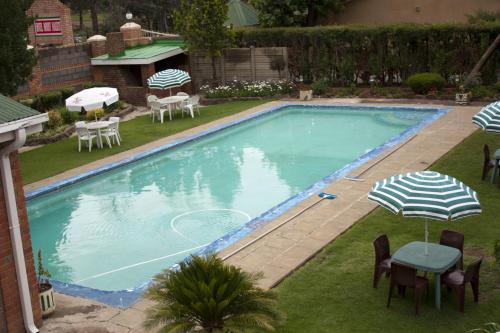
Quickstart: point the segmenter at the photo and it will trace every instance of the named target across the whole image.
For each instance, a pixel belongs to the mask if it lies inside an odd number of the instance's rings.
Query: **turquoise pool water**
[[[137,287],[161,271],[227,234],[240,228],[250,220],[260,215],[391,139],[435,114],[435,110],[334,107],[288,107],[252,119],[152,156],[35,198],[28,201],[28,211],[34,252],[42,248],[46,263],[54,279],[102,290],[120,290]]]

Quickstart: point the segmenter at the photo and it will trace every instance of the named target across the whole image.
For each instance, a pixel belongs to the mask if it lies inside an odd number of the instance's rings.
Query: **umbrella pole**
[[[428,251],[428,221],[429,220],[425,219],[425,253],[423,254],[427,255],[429,254]]]

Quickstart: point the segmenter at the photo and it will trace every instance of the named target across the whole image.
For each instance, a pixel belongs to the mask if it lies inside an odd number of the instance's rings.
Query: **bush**
[[[440,74],[436,73],[419,73],[411,76],[407,79],[406,84],[411,88],[414,93],[421,94],[426,94],[432,91],[440,91],[446,85],[446,81]]]
[[[329,26],[274,28],[242,28],[236,30],[237,44],[241,47],[288,47],[288,70],[292,78],[303,77],[305,83],[319,78],[323,78],[332,83],[346,85],[359,80],[365,83],[373,75],[380,79],[380,85],[390,85],[403,82],[412,74],[430,71],[438,73],[446,78],[456,74],[468,73],[500,32],[500,22],[477,25],[459,24],[432,24],[428,25],[402,24],[375,26]],[[495,73],[494,66],[500,62],[500,52],[495,52],[481,72],[486,73]]]
[[[66,107],[60,107],[53,110],[59,113],[64,124],[71,124],[79,117],[79,113],[77,112],[72,112],[68,111]]]
[[[100,108],[99,109],[88,111],[86,114],[86,119],[89,121],[95,120],[95,118],[99,119],[103,117],[105,112],[104,113],[104,109]]]
[[[61,89],[63,90],[58,90],[40,94],[36,95],[32,100],[31,107],[41,112],[45,112],[54,108],[60,107],[65,105],[65,99],[69,97],[74,94],[74,90],[70,89]]]
[[[491,98],[495,96],[496,95],[496,91],[494,87],[492,87],[480,85],[475,87],[471,89],[471,93],[473,98]]]
[[[242,97],[269,97],[287,94],[293,91],[294,87],[291,82],[284,80],[278,81],[233,81],[227,84],[211,87],[207,85],[200,87],[200,90],[205,93],[206,98],[219,98]]]
[[[87,82],[82,85],[83,89],[87,89],[97,87],[104,87],[108,86],[104,83],[100,82]]]
[[[56,128],[62,125],[63,124],[63,120],[60,113],[56,111],[49,111],[48,114],[48,119],[47,126],[50,128]]]
[[[323,95],[327,92],[329,88],[328,83],[324,80],[318,80],[314,82],[313,82],[311,86],[312,90],[314,95]]]

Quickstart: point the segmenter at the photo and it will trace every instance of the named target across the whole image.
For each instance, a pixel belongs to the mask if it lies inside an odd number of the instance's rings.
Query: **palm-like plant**
[[[484,325],[484,328],[479,328],[468,331],[467,333],[476,332],[491,333],[495,333],[500,332],[500,324],[493,322],[492,322]]]
[[[147,318],[144,324],[146,328],[160,328],[159,332],[177,333],[197,331],[214,332],[273,332],[283,319],[282,315],[276,308],[276,296],[274,292],[261,289],[255,284],[262,275],[246,273],[234,266],[226,264],[214,254],[205,257],[199,256],[192,256],[189,261],[182,262],[178,270],[167,270],[156,276],[155,282],[146,293],[147,298],[157,303],[147,311]]]

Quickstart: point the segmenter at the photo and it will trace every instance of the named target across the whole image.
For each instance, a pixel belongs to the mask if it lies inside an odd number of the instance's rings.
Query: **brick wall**
[[[91,45],[87,43],[78,44],[76,45],[37,49],[38,59],[37,65],[33,67],[33,71],[31,79],[28,83],[27,87],[18,90],[18,96],[31,96],[43,92],[80,85],[86,82],[93,81],[93,76],[91,62]]]
[[[33,24],[30,26],[28,32],[30,45],[38,46],[47,45],[73,45],[74,43],[71,13],[70,9],[59,1],[57,0],[35,0],[30,8],[26,12],[27,15],[34,18],[55,17],[61,18],[61,25],[62,35],[58,36],[35,36],[35,32]]]
[[[7,332],[20,333],[24,332],[24,326],[16,273],[9,228],[6,210],[3,186],[0,180],[0,287],[2,298],[2,306],[6,322]],[[38,291],[31,240],[24,197],[23,184],[21,175],[19,158],[16,151],[10,157],[14,183],[16,192],[16,198],[25,256],[32,301],[32,305],[36,324],[38,327],[42,324],[40,307],[38,297]]]

